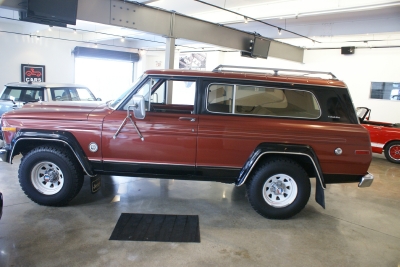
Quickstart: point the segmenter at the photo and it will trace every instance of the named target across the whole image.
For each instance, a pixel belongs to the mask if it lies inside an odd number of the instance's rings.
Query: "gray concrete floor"
[[[314,202],[314,188],[307,207],[292,219],[282,221],[265,219],[253,211],[246,198],[244,188],[236,188],[232,185],[210,182],[165,180],[117,177],[103,177],[101,191],[94,195],[90,193],[88,178],[80,193],[67,207],[57,208],[40,206],[30,201],[21,190],[17,178],[17,172],[20,158],[16,158],[13,165],[0,163],[0,190],[4,196],[3,216],[0,221],[0,266],[228,266],[400,266],[400,165],[390,163],[380,156],[374,156],[370,171],[376,178],[371,187],[361,189],[355,184],[328,185],[326,192],[326,211]],[[121,213],[141,213],[199,215],[201,243],[178,243],[115,241],[108,240]]]

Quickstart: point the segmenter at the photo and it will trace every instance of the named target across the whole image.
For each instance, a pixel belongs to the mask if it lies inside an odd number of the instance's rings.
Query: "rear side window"
[[[314,95],[308,91],[294,90],[255,86],[241,85],[211,84],[208,91],[208,102],[207,109],[212,112],[227,113],[250,115],[260,115],[284,117],[308,118],[315,119],[319,118],[321,114],[320,107]]]

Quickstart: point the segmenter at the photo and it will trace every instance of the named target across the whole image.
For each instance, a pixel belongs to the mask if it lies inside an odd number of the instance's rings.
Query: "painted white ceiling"
[[[203,0],[208,3],[242,14],[238,15],[192,0],[164,0],[154,1],[142,0],[137,2],[142,2],[155,7],[174,11],[201,19],[218,23],[250,32],[255,32],[267,37],[309,49],[326,48],[332,48],[344,46],[400,46],[400,1],[380,0]],[[129,47],[145,49],[163,49],[165,41],[163,37],[124,28],[79,21],[76,26],[70,26],[79,30],[79,39],[87,42],[115,44],[121,45],[121,36],[130,37],[125,44],[129,43]],[[54,27],[50,33],[48,26],[4,19],[0,19],[0,23],[23,25],[23,33],[35,33],[43,35],[61,34],[72,30]],[[214,48],[209,45],[195,43],[188,40],[177,40],[177,45],[186,45],[180,49],[192,49],[196,47]],[[19,19],[17,12],[0,8],[0,17]],[[250,19],[245,23],[244,16],[263,21],[281,28],[281,34],[278,33],[278,29]],[[285,29],[308,37],[318,41],[314,42],[285,31]]]

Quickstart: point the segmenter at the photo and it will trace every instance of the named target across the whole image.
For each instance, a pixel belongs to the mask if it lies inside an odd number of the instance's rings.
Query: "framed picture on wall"
[[[180,53],[179,58],[179,69],[198,70],[205,70],[206,66],[206,62],[207,54],[205,53]]]
[[[45,82],[45,65],[37,65],[25,64],[21,64],[21,81],[24,82]]]

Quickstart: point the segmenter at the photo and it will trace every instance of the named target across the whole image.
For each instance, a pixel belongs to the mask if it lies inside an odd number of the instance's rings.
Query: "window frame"
[[[262,85],[245,84],[237,83],[228,83],[212,82],[207,85],[206,91],[205,104],[205,110],[210,113],[215,114],[231,115],[250,116],[260,116],[264,117],[283,118],[305,119],[308,120],[319,120],[322,115],[322,109],[317,97],[312,91],[300,89],[295,89],[279,87],[274,87]],[[235,107],[236,101],[236,92],[238,86],[246,86],[261,87],[269,89],[273,89],[286,90],[304,92],[310,93],[318,106],[319,110],[319,116],[314,118],[308,117],[286,116],[273,115],[255,114],[251,114],[235,113],[236,109]],[[233,86],[232,101],[232,112],[227,113],[225,112],[220,112],[210,111],[208,108],[209,105],[208,100],[211,85]]]

